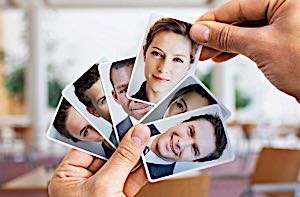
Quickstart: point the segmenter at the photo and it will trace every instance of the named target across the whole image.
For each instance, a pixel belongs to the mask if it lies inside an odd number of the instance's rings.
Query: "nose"
[[[166,57],[167,58],[162,59],[164,60],[160,62],[158,67],[158,71],[162,73],[169,73],[173,66],[172,64],[172,60],[171,59]]]
[[[179,150],[182,150],[189,146],[193,144],[193,140],[189,138],[180,138],[179,140],[178,138],[177,147]]]

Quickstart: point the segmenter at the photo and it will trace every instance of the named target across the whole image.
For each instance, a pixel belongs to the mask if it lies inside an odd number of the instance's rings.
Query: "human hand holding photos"
[[[139,160],[142,153],[150,137],[150,132],[148,127],[140,125],[137,125],[129,130],[110,159],[106,163],[102,160],[96,159],[91,155],[72,149],[64,159],[56,171],[49,185],[49,196],[59,196],[64,195],[65,197],[70,196],[134,196],[147,181],[146,175],[143,166],[141,166],[134,172],[130,173]]]
[[[300,88],[299,84],[300,74],[300,40],[298,34],[300,30],[300,24],[299,20],[300,14],[300,3],[296,0],[287,1],[283,0],[268,0],[264,1],[258,0],[232,0],[224,5],[213,10],[201,16],[193,26],[190,32],[192,39],[205,46],[201,55],[200,60],[205,60],[211,58],[217,62],[222,62],[230,59],[238,54],[242,54],[248,57],[255,62],[270,82],[280,90],[288,94],[294,96],[300,103]],[[237,26],[248,26],[246,28]],[[236,26],[231,24],[238,24]]]

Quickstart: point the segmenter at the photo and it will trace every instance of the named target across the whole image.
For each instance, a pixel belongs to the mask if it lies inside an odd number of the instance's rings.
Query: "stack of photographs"
[[[56,113],[48,132],[48,138],[55,141],[88,153],[102,159],[109,159],[124,136],[131,127],[140,123],[147,125],[151,132],[151,137],[142,156],[144,165],[149,181],[153,182],[232,161],[234,157],[233,152],[224,123],[230,116],[230,112],[210,91],[198,78],[194,75],[202,47],[193,41],[189,35],[191,24],[174,18],[151,15],[148,24],[146,31],[136,56],[122,58],[112,61],[101,60],[93,65],[72,83],[63,90],[61,99],[57,108]]]

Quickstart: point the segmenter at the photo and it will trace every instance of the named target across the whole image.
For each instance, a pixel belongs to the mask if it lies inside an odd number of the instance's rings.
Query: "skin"
[[[189,111],[209,105],[209,101],[206,98],[199,94],[193,91],[182,95],[172,102],[167,109],[165,113],[164,117],[168,117],[182,113]]]
[[[146,91],[147,96],[150,102],[156,103],[164,97],[179,80],[183,78],[191,67],[190,61],[191,47],[191,41],[187,38],[183,36],[169,31],[164,31],[166,32],[161,32],[155,35],[154,39],[145,53],[144,58],[145,64],[145,68],[144,72],[146,80],[147,80]]]
[[[117,69],[112,69],[112,79],[114,86],[114,90],[112,90],[112,94],[115,101],[122,106],[123,109],[128,115],[133,117],[138,120],[142,118],[150,109],[151,107],[150,105],[139,102],[137,102],[127,98],[126,95],[127,90],[131,74],[133,67],[133,65],[129,65],[131,66],[127,66]]]
[[[106,101],[106,97],[104,93],[103,87],[100,79],[99,79],[88,89],[85,91],[85,95],[91,100],[93,107],[87,107],[87,111],[93,115],[98,117],[102,117],[106,120],[110,122],[111,122],[111,119],[108,106]]]
[[[72,107],[70,107],[68,111],[68,115],[65,122],[66,128],[72,136],[82,141],[89,141],[100,142],[104,141],[104,139],[84,118],[80,115],[78,111],[77,111]]]
[[[257,64],[258,67],[269,81],[280,90],[296,98],[300,103],[300,41],[299,37],[300,25],[300,5],[298,0],[235,0],[227,3],[219,7],[212,10],[200,17],[191,29],[190,34],[193,40],[205,46],[201,55],[200,60],[205,60],[211,58],[218,63],[232,58],[237,54],[242,54],[248,57]],[[238,26],[249,26],[247,28]],[[240,24],[238,25],[231,25],[229,24]]]
[[[161,158],[168,161],[193,161],[207,156],[211,153],[216,149],[215,143],[206,143],[209,142],[215,142],[215,138],[214,129],[213,125],[209,121],[203,120],[196,120],[194,121],[181,123],[174,127],[169,128],[167,131],[157,136],[151,145],[151,150],[155,153]]]
[[[150,131],[148,127],[143,125],[138,125],[129,130],[110,159],[106,162],[90,155],[73,149],[68,154],[64,159],[55,172],[48,187],[49,196],[62,196],[66,197],[81,196],[94,196],[105,197],[109,196],[118,197],[129,197],[134,196],[147,181],[146,174],[142,165],[132,173],[131,171],[138,161],[150,137]]]
[[[281,1],[283,0],[235,0],[213,10],[202,16],[192,28],[190,34],[195,41],[206,46],[201,55],[201,60],[212,58],[217,62],[225,61],[233,57],[238,53],[243,54],[254,60],[267,78],[279,89],[295,97],[300,103],[300,97],[299,82],[300,76],[299,72],[300,52],[299,54],[300,42],[298,33],[300,30],[300,10],[298,0]],[[130,175],[127,166],[134,166],[133,161],[138,161],[147,142],[142,146],[138,148],[131,148],[130,142],[126,141],[126,136],[116,152],[125,152],[122,147],[130,147],[126,149],[133,157],[121,157],[128,154],[116,154],[103,167],[100,160],[94,160],[92,156],[73,150],[67,155],[50,182],[49,189],[50,196],[59,196],[57,195],[72,196],[80,194],[82,196],[88,196],[92,194],[99,196],[113,196],[133,196],[145,183],[146,177],[140,174],[136,176]],[[252,24],[253,28],[240,28],[227,25],[235,22],[242,22],[246,21],[249,23],[262,19],[269,19],[268,25],[262,28]],[[208,40],[203,40],[201,35],[196,26],[200,24],[209,27]]]

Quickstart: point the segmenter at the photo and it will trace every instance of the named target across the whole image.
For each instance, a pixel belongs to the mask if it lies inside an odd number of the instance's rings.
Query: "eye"
[[[106,97],[103,97],[102,101],[101,99],[101,104],[106,104]]]
[[[180,101],[176,101],[176,106],[177,104],[178,108],[181,108],[179,109],[183,112],[185,112],[185,106],[182,101],[183,100],[178,100]]]
[[[177,57],[172,60],[175,62],[183,63],[184,61],[181,59]]]
[[[160,53],[156,51],[152,51],[151,53],[153,56],[162,57],[162,53],[161,55]]]
[[[83,134],[84,138],[85,137],[88,135],[89,131],[89,130],[90,129],[86,128]]]
[[[122,94],[127,92],[127,88],[124,88],[119,90],[119,94]]]
[[[194,156],[198,156],[200,153],[198,148],[194,143],[192,147],[193,148]]]

